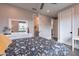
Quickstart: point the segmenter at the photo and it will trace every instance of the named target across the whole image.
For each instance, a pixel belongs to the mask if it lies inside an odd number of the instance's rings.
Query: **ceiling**
[[[13,5],[17,7],[24,8],[24,9],[29,10],[34,12],[36,10],[31,9],[34,8],[38,10],[36,12],[46,15],[52,17],[56,17],[59,11],[70,6],[74,4],[75,3],[55,3],[57,4],[49,3],[44,3],[43,9],[40,9],[41,3],[11,3],[9,4]]]

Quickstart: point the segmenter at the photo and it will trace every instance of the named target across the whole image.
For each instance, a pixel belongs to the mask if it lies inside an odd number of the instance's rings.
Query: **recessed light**
[[[51,12],[49,11],[51,10],[47,10],[47,13]]]

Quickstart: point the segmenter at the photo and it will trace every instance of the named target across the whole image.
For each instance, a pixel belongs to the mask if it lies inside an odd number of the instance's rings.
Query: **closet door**
[[[75,5],[74,8],[74,14],[73,27],[73,38],[75,38],[79,36],[79,29],[78,31],[79,27],[79,4],[77,5]]]
[[[71,34],[72,30],[72,15],[73,17],[72,13],[73,15],[72,11],[73,13],[72,9],[74,8],[71,8],[67,9],[59,13],[58,17],[59,21],[58,19],[59,25],[58,24],[59,28],[58,30],[59,32],[58,37],[59,35],[59,40],[58,41],[62,43],[69,44],[70,46],[72,38],[72,32]]]

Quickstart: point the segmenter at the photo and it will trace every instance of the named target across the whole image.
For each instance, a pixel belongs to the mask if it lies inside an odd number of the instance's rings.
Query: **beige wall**
[[[0,4],[0,33],[2,33],[3,27],[8,26],[8,24],[9,20],[8,22],[9,18],[14,19],[27,20],[29,21],[29,25],[30,31],[33,35],[34,30],[33,27],[33,20],[32,22],[33,18],[33,15],[32,17],[33,13],[31,12],[26,10],[16,7],[6,4]]]

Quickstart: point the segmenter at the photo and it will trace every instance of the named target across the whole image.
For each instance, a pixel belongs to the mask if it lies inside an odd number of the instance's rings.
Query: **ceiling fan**
[[[44,6],[45,3],[41,3],[40,9],[42,10]],[[56,3],[49,3],[52,4],[58,4]]]
[[[45,3],[41,3],[40,9],[41,11],[44,7]],[[38,10],[36,8],[32,8],[32,10],[36,12]],[[58,4],[56,3],[49,3],[52,4]]]

